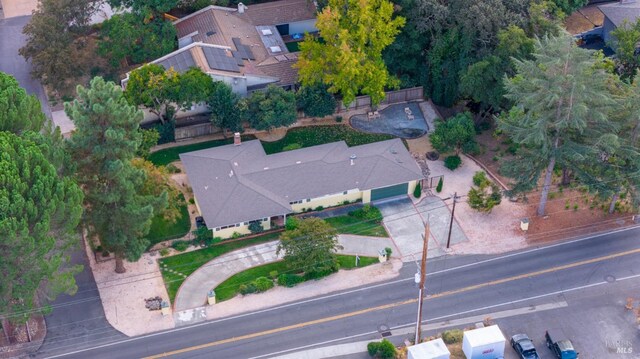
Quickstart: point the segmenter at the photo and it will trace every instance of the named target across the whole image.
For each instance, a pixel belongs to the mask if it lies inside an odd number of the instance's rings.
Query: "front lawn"
[[[256,267],[247,270],[236,274],[232,276],[215,288],[216,301],[219,302],[234,298],[239,292],[240,285],[247,284],[260,277],[265,277],[269,278],[271,272],[276,271],[280,274],[292,272],[287,267],[284,261],[280,261]],[[352,269],[356,268],[355,263],[355,256],[343,255],[336,255],[341,269]],[[367,266],[373,264],[378,263],[378,258],[374,257],[365,257],[361,256],[358,268]]]
[[[375,221],[361,219],[354,216],[345,215],[347,216],[342,216],[327,218],[324,220],[335,228],[340,234],[352,234],[365,236],[382,237],[388,237],[388,234],[383,226],[379,223]]]
[[[365,133],[357,131],[346,125],[328,125],[324,126],[313,126],[290,128],[283,139],[272,142],[262,142],[264,149],[267,154],[282,152],[284,147],[293,144],[299,144],[302,148],[329,143],[344,140],[348,146],[354,146],[391,139],[395,137],[390,135]]]
[[[190,144],[188,145],[172,147],[164,149],[151,153],[148,159],[157,166],[167,165],[172,162],[179,160],[179,154],[209,148],[220,146],[233,143],[233,137],[225,139],[208,141]],[[242,141],[254,140],[256,138],[251,135],[242,135]]]
[[[191,224],[187,204],[183,195],[180,193],[179,198],[180,203],[179,208],[181,214],[175,223],[165,220],[160,214],[153,217],[150,230],[147,237],[150,243],[148,248],[149,248],[158,243],[167,240],[183,237],[189,232]]]
[[[200,267],[215,258],[229,252],[245,247],[259,244],[279,239],[280,232],[270,233],[244,240],[238,240],[231,242],[222,242],[216,245],[202,249],[161,259],[158,261],[162,272],[164,282],[168,292],[171,302],[173,302],[176,294],[180,286],[185,279],[181,274],[188,276]],[[174,270],[178,275],[168,271],[168,269]]]

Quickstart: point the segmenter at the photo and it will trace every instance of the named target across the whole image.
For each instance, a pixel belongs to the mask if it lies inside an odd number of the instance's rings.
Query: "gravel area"
[[[462,156],[463,161],[461,166],[453,172],[446,168],[441,160],[427,162],[431,171],[431,176],[444,175],[443,188],[442,193],[436,193],[434,188],[433,193],[442,198],[452,197],[455,192],[462,197],[456,206],[455,215],[456,220],[465,233],[469,240],[452,246],[452,253],[457,254],[487,254],[500,253],[524,248],[527,244],[524,235],[519,227],[521,218],[526,217],[526,207],[521,204],[511,202],[504,198],[499,206],[495,207],[492,212],[487,214],[478,212],[470,208],[466,201],[466,196],[473,184],[472,179],[475,172],[483,170],[470,159]],[[450,198],[444,202],[451,208],[452,202]]]
[[[86,250],[100,295],[106,318],[113,327],[127,336],[135,336],[162,330],[174,328],[175,324],[172,315],[163,317],[160,311],[150,311],[145,308],[145,299],[159,296],[168,302],[168,295],[166,291],[156,258],[146,252],[139,261],[134,263],[124,262],[127,272],[122,274],[115,273],[115,264],[113,260],[97,263],[88,244]]]

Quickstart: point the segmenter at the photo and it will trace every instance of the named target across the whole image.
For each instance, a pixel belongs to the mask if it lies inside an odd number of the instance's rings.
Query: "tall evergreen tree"
[[[40,312],[38,299],[51,300],[61,293],[73,294],[78,290],[73,276],[82,270],[82,266],[69,266],[67,251],[71,246],[79,243],[76,229],[82,213],[82,191],[71,178],[59,176],[55,166],[51,164],[41,149],[45,142],[38,143],[5,131],[0,131],[0,254],[0,272],[2,276],[0,283],[0,313],[11,321],[20,323],[25,321],[35,312]],[[29,133],[29,138],[38,139],[40,135],[36,133]]]
[[[157,201],[166,201],[166,196],[156,196],[140,194],[145,181],[145,172],[130,164],[140,143],[139,123],[142,119],[142,112],[126,102],[120,87],[111,82],[106,82],[99,76],[91,81],[89,88],[77,86],[77,98],[71,103],[65,103],[65,111],[77,127],[68,143],[73,157],[77,164],[77,177],[86,194],[85,200],[87,217],[90,233],[99,238],[104,248],[116,254],[116,273],[125,273],[124,260],[135,261],[139,259],[148,243],[144,238],[149,230],[154,209],[157,205]]]
[[[19,135],[26,131],[33,131],[37,132],[41,130],[45,121],[45,117],[42,111],[39,100],[33,95],[28,95],[13,76],[0,72],[0,131],[8,131]]]
[[[594,162],[593,149],[589,144],[590,139],[611,131],[612,125],[608,118],[609,113],[615,103],[607,86],[609,78],[603,69],[596,68],[592,52],[577,47],[573,38],[568,33],[562,33],[558,36],[546,36],[541,40],[536,40],[533,60],[515,60],[516,76],[505,79],[506,97],[516,105],[508,115],[500,116],[499,127],[516,143],[522,145],[519,150],[515,159],[506,163],[503,170],[506,175],[516,180],[512,192],[521,192],[531,190],[537,186],[540,175],[544,175],[537,215],[544,216],[547,197],[551,187],[553,170],[557,167],[573,169],[577,163],[588,161]]]

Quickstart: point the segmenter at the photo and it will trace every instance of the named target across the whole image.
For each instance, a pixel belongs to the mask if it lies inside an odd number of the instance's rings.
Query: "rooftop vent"
[[[208,190],[208,185],[205,185],[204,188],[206,190]]]
[[[217,31],[210,31],[206,33],[207,36],[211,36],[217,33],[215,32]]]
[[[239,2],[237,6],[238,10],[238,13],[242,14],[243,13],[249,8],[242,3],[243,2]]]
[[[229,177],[233,177],[234,174],[232,169],[229,174]]]
[[[301,164],[301,161],[296,161],[296,164]]]
[[[236,162],[234,162],[234,166],[236,166],[237,168],[238,164],[237,162]]]
[[[271,45],[270,50],[272,53],[277,53],[282,52],[282,48],[281,50],[280,46],[272,46]]]
[[[262,169],[267,170],[269,169],[269,167],[265,167]]]
[[[262,34],[263,35],[268,36],[266,35],[271,35],[273,34],[271,30],[269,29],[263,29],[261,30]]]
[[[352,167],[355,163],[355,159],[358,157],[354,154],[353,153],[350,157],[350,164]]]

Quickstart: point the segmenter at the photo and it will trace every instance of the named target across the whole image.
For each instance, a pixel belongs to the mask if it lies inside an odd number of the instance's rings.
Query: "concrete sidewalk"
[[[187,310],[202,307],[206,303],[207,293],[233,275],[254,267],[274,262],[281,259],[276,253],[279,240],[245,248],[220,256],[208,262],[186,278],[176,295],[174,306],[174,310],[176,314],[176,323],[185,321],[189,322],[200,319],[202,313],[196,313]],[[379,251],[389,246],[395,251],[392,241],[388,238],[370,237],[351,235],[339,235],[338,241],[344,248],[339,253],[354,255],[377,257]],[[186,311],[189,313],[180,313]]]

